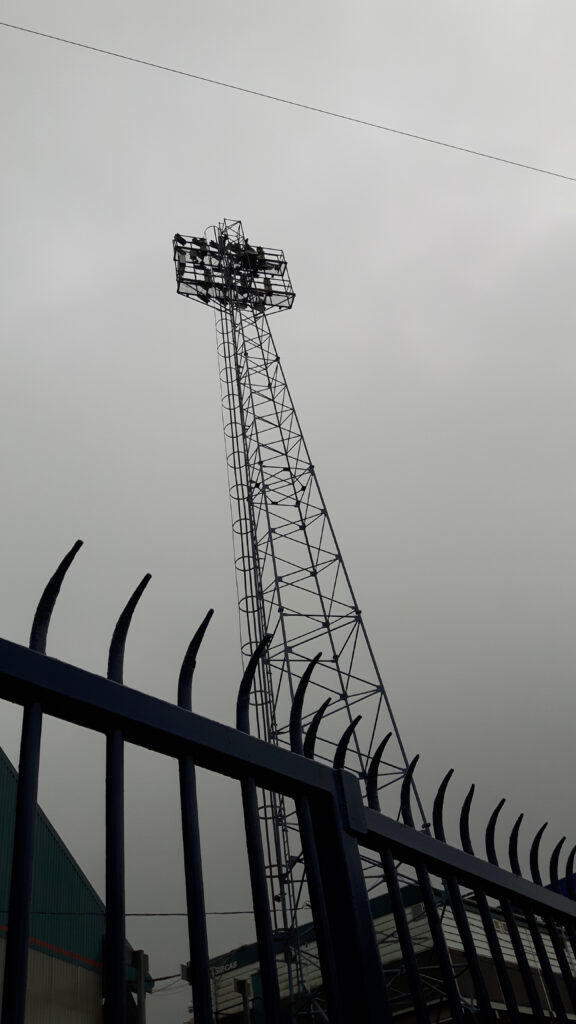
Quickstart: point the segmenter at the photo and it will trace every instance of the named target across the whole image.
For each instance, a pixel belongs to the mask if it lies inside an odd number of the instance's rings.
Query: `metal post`
[[[251,1024],[250,997],[250,983],[248,979],[240,979],[236,978],[234,981],[235,991],[241,995],[242,999],[242,1009],[243,1007],[242,1018],[243,1024]]]
[[[137,1024],[146,1024],[146,986],[145,988],[146,973],[148,969],[148,957],[143,950],[133,951],[132,958],[132,963],[136,971],[137,1014]]]
[[[386,987],[371,915],[357,840],[345,830],[341,804],[341,786],[352,789],[352,796],[361,802],[359,781],[349,773],[336,771],[334,775],[335,791],[332,797],[314,797],[310,800],[318,858],[323,884],[334,958],[339,979],[342,1004],[341,1013],[345,1021],[361,1021],[365,1024],[383,1024],[392,1020],[387,998]]]

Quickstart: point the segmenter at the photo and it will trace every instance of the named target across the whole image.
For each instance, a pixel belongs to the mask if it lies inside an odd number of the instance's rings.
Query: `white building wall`
[[[83,967],[31,949],[29,955],[26,1012],[26,1024],[102,1024],[102,979],[98,972]],[[2,996],[4,971],[5,941],[0,939],[0,1000]]]
[[[235,979],[248,980],[259,970],[258,961],[237,967],[232,954],[227,964],[213,972],[212,985],[215,1011],[223,1015],[242,1012],[242,1001],[240,996],[235,990]],[[374,920],[374,927],[383,964],[398,961],[401,957],[393,916],[389,914]],[[416,954],[431,950],[433,945],[423,904],[418,903],[406,909],[413,943]],[[472,908],[467,908],[467,915],[474,943],[479,956],[492,959],[480,915]],[[463,954],[463,946],[451,909],[447,906],[441,910],[443,930],[449,950]],[[309,962],[305,969],[305,981],[312,991],[322,984],[315,942],[303,945],[304,951],[309,954]],[[493,918],[504,957],[509,964],[516,966],[516,959],[505,923],[497,918]],[[527,927],[519,921],[518,926],[523,945],[530,965],[536,973],[541,973],[540,965]],[[278,958],[277,963],[281,999],[287,999],[289,994],[287,968],[283,958]],[[560,974],[558,963],[548,934],[541,933],[553,970]],[[571,949],[567,944],[565,953],[576,974],[576,961]]]

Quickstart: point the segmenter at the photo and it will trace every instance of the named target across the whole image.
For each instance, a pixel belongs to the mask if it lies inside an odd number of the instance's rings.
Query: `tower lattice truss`
[[[200,237],[176,235],[173,242],[178,292],[215,309],[226,452],[233,522],[234,551],[240,615],[242,652],[245,662],[265,635],[272,636],[252,692],[253,722],[260,737],[274,743],[289,745],[289,713],[294,692],[309,661],[320,653],[307,691],[303,722],[306,730],[319,706],[329,699],[316,743],[316,757],[332,762],[339,738],[358,715],[362,716],[351,737],[345,766],[364,779],[370,757],[385,734],[391,733],[380,775],[382,787],[393,786],[406,773],[407,758],[316,475],[269,326],[269,314],[292,307],[294,296],[283,251],[250,245],[240,221],[226,220]],[[260,806],[268,863],[269,882],[276,927],[285,934],[293,934],[306,900],[293,811],[279,798],[262,793]],[[387,808],[396,814],[398,793],[389,799]],[[383,809],[387,807],[386,793],[381,794]],[[298,974],[298,953],[292,953]]]

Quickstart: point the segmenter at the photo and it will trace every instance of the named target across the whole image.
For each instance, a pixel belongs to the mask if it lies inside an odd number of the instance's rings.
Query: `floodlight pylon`
[[[316,757],[332,762],[339,738],[358,713],[363,717],[352,738],[345,766],[364,782],[371,754],[385,733],[392,732],[380,775],[382,790],[402,780],[408,767],[408,759],[316,475],[269,326],[270,314],[292,307],[294,296],[283,251],[250,245],[240,221],[225,220],[201,236],[176,235],[173,242],[177,292],[215,309],[226,452],[229,480],[242,655],[245,662],[266,634],[273,637],[261,662],[252,695],[253,716],[259,738],[288,747],[290,707],[302,673],[313,657],[321,652],[308,689],[304,728],[309,724],[319,704],[331,698],[316,745]],[[289,958],[293,990],[306,990],[304,962],[295,937],[305,909],[306,893],[294,812],[282,798],[262,791],[259,804],[275,930],[294,944]],[[424,823],[425,815],[417,792],[414,798]],[[389,800],[397,813],[398,796]]]

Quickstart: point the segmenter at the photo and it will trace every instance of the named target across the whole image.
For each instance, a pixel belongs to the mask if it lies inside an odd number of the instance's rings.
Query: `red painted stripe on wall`
[[[99,962],[75,953],[34,937],[30,935],[30,944],[36,945],[53,951],[70,958],[90,965],[101,969],[103,965]],[[8,930],[6,925],[0,925],[0,930],[4,932]]]

